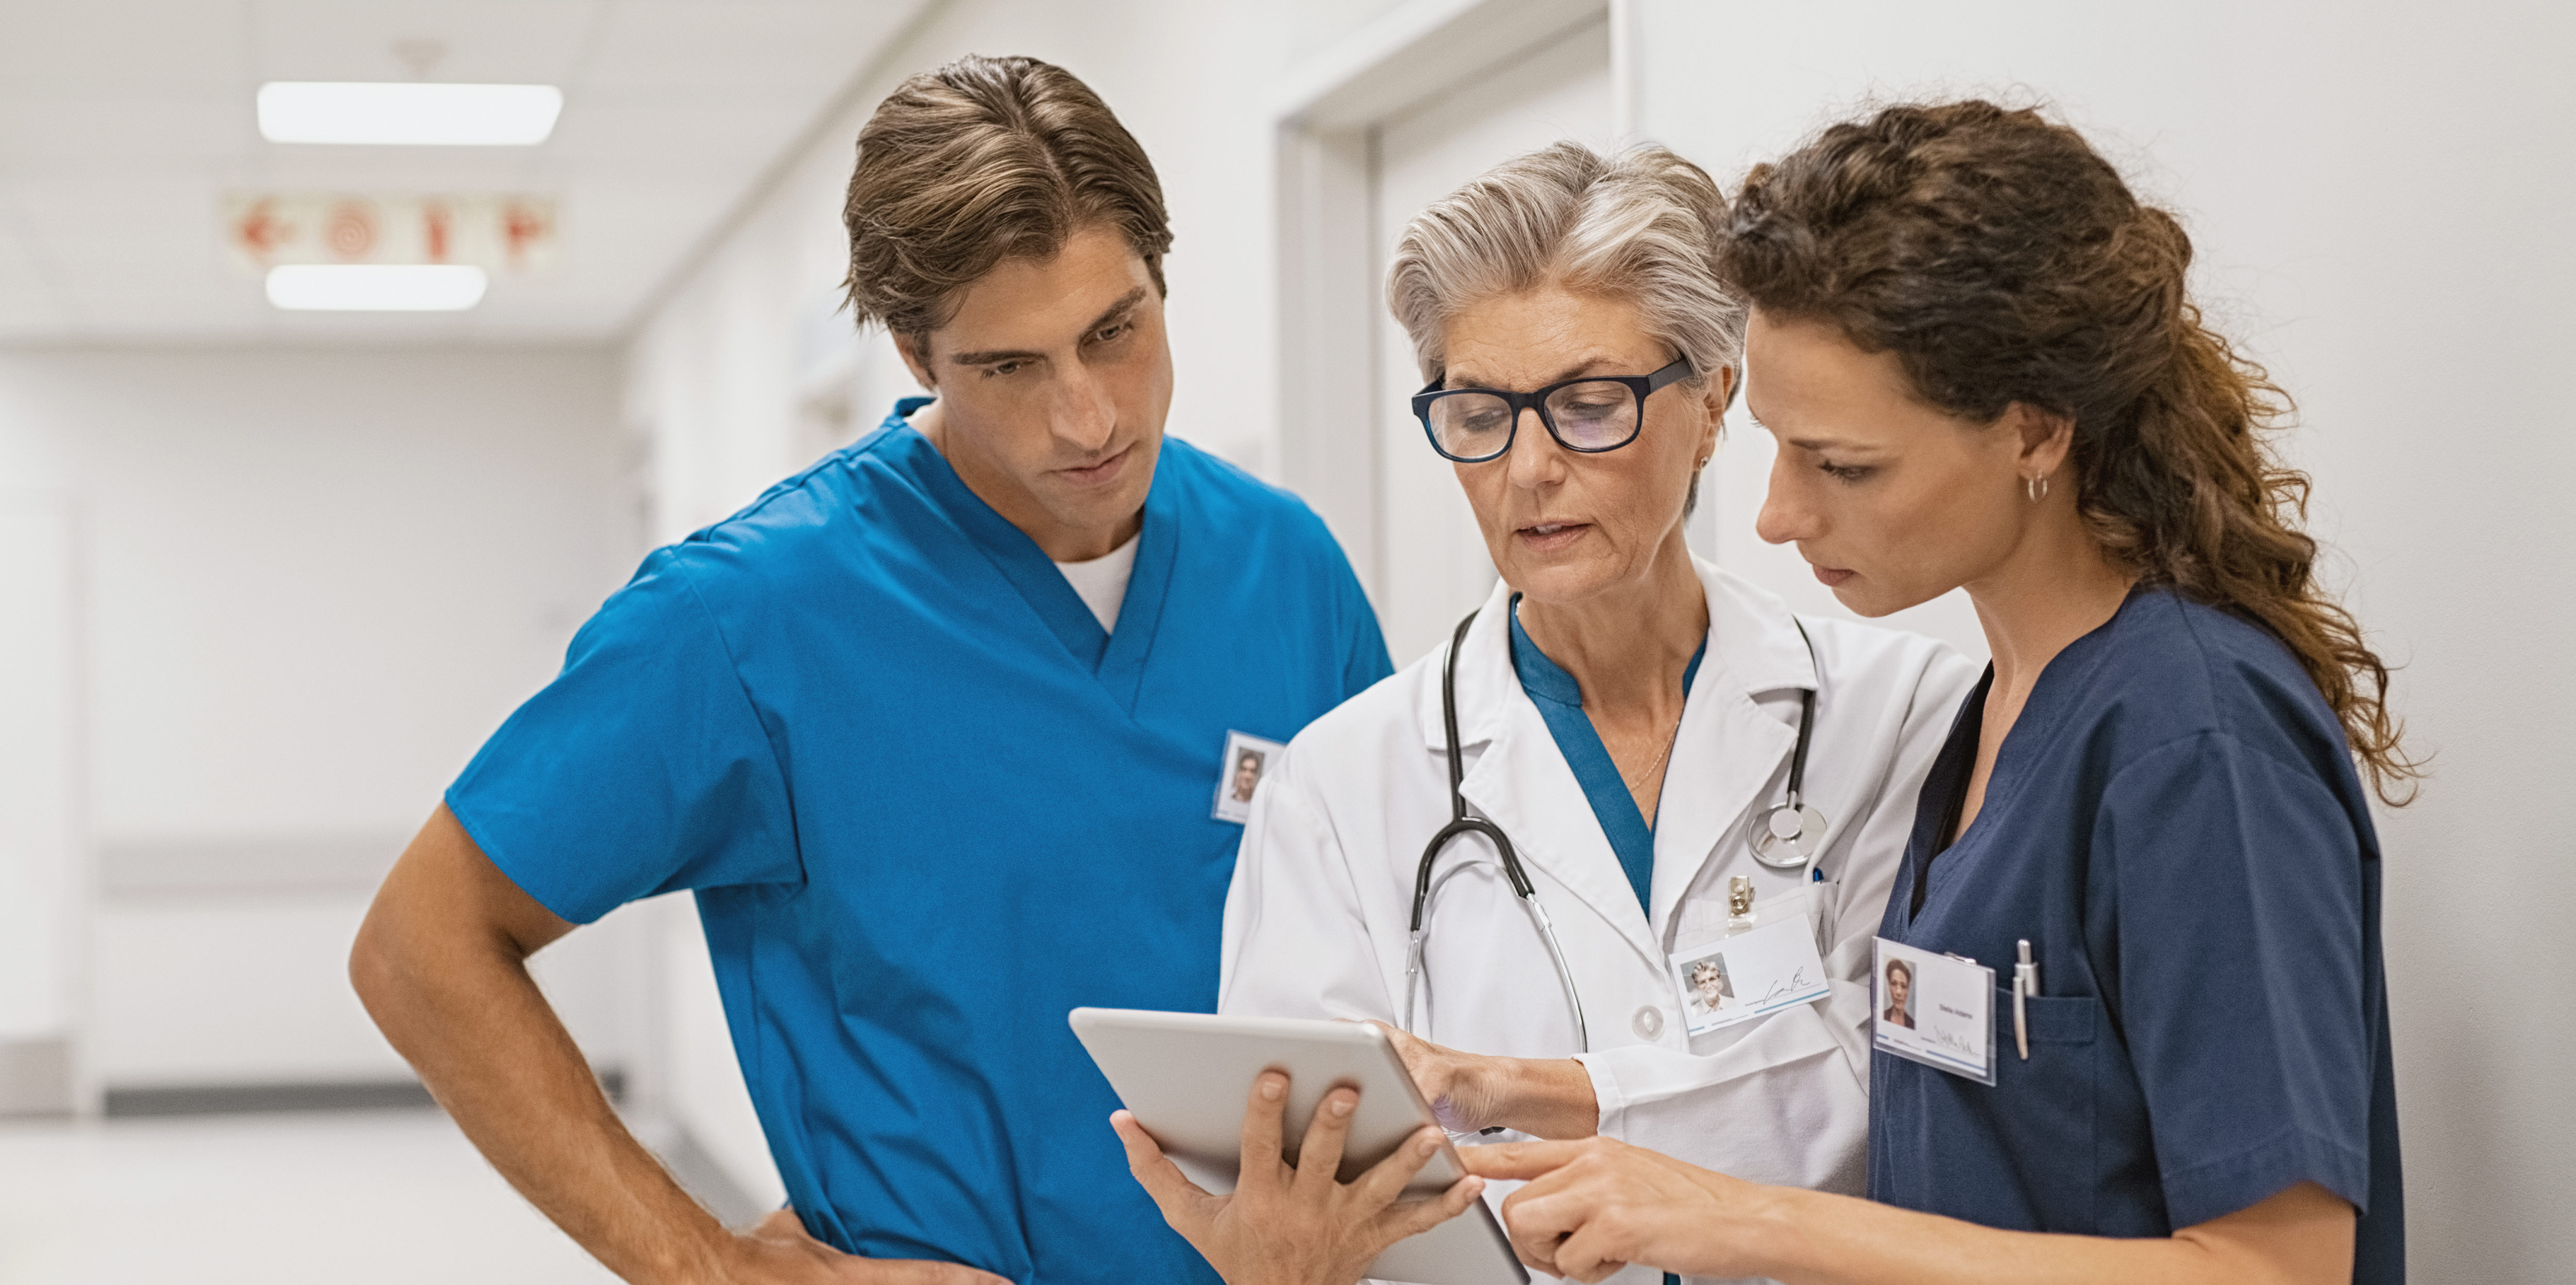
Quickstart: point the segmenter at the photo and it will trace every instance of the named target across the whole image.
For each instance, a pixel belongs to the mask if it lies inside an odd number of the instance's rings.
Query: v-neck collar
[[[1105,629],[1064,575],[1027,534],[1008,521],[966,485],[936,446],[910,427],[908,418],[935,398],[915,397],[898,400],[893,414],[917,444],[916,474],[929,494],[1006,579],[1078,666],[1095,677],[1121,707],[1132,713],[1169,590],[1179,544],[1178,504],[1160,460],[1146,500],[1136,559],[1113,631]]]
[[[2112,616],[2066,645],[2043,666],[2021,711],[1999,746],[1979,811],[1963,831],[1957,826],[1982,740],[1982,715],[1996,673],[1991,661],[1955,717],[1953,727],[1926,779],[1900,880],[1911,882],[1903,892],[1907,908],[1904,921],[1909,927],[1921,916],[1932,895],[1933,865],[2005,822],[1988,818],[2009,813],[2028,775],[2024,769],[2034,755],[2045,755],[2061,733],[2073,708],[2068,702],[2109,654],[2108,638],[2150,587],[2134,584]]]
[[[1645,817],[1583,708],[1579,681],[1551,659],[1528,636],[1517,614],[1518,594],[1509,600],[1512,661],[1521,683],[1574,774],[1642,908],[1651,908],[1655,820]],[[1683,688],[1685,700],[1708,646],[1704,637],[1685,670]]]

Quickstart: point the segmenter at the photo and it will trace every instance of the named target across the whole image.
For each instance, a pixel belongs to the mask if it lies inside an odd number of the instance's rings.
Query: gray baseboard
[[[368,1081],[352,1081],[110,1087],[104,1091],[104,1114],[111,1119],[253,1113],[406,1110],[435,1110],[437,1104],[426,1088],[411,1078]],[[609,1068],[598,1075],[612,1103],[623,1101],[625,1090],[624,1072]]]
[[[411,1110],[437,1110],[435,1100],[416,1079],[379,1081],[160,1086],[111,1088],[105,1091],[104,1113],[115,1120],[257,1113]],[[682,1125],[641,1123],[635,1131],[678,1183],[729,1228],[746,1229],[773,1210],[738,1183],[714,1155]],[[600,1071],[601,1084],[614,1104],[626,1100],[626,1075],[614,1068]],[[10,1050],[27,1046],[0,1045],[0,1090],[12,1082],[5,1078]],[[69,1103],[68,1056],[63,1059],[62,1100]]]
[[[0,1116],[57,1116],[73,1114],[76,1108],[70,1041],[61,1037],[35,1040],[0,1041]]]

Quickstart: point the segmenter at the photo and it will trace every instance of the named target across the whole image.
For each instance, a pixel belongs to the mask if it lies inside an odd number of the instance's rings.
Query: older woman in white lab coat
[[[1656,147],[1608,158],[1562,143],[1499,167],[1422,213],[1403,234],[1388,290],[1431,385],[1416,405],[1432,447],[1453,461],[1503,580],[1455,642],[1455,715],[1465,809],[1508,835],[1558,941],[1583,1020],[1486,833],[1458,836],[1433,861],[1417,1000],[1407,1012],[1410,927],[1426,844],[1453,816],[1441,648],[1305,728],[1266,775],[1252,808],[1224,921],[1222,1012],[1363,1019],[1413,1031],[1398,1046],[1452,1131],[1501,1138],[1608,1135],[1735,1175],[1843,1192],[1861,1191],[1866,1140],[1870,941],[1908,835],[1918,788],[1976,670],[1946,646],[1915,635],[1792,614],[1778,597],[1689,554],[1682,524],[1734,390],[1744,315],[1712,271],[1725,202],[1700,169]],[[1710,969],[1691,970],[1729,931],[1801,920],[1825,973],[1822,997],[1712,1029]],[[1775,856],[1812,853],[1813,864],[1780,869],[1756,859],[1755,833],[1787,796],[1806,693],[1814,696],[1801,802],[1820,816]],[[1728,1003],[1762,1007],[1740,982]]]

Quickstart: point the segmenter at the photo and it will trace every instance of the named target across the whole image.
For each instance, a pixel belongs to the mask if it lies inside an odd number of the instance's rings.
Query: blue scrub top
[[[1065,1025],[1075,1005],[1214,1011],[1221,914],[1242,829],[1212,816],[1228,730],[1279,740],[1391,671],[1375,619],[1338,546],[1304,504],[1177,440],[1164,439],[1116,632],[1106,632],[1042,551],[965,487],[935,448],[903,422],[919,398],[866,438],[774,488],[737,516],[656,552],[574,639],[563,673],[500,728],[448,793],[446,803],[500,870],[559,916],[583,923],[638,897],[694,888],[735,1048],[792,1205],[823,1242],[867,1256],[954,1260],[1022,1282],[1215,1281],[1130,1177],[1106,1117],[1119,1103]]]
[[[1873,1199],[2007,1229],[2153,1238],[2246,1208],[2302,1181],[2315,1181],[2360,1209],[2353,1280],[2377,1285],[2404,1279],[2402,1191],[2379,923],[2381,867],[2373,823],[2338,720],[2288,649],[2260,627],[2162,588],[2140,587],[2109,621],[2052,659],[2000,750],[1980,813],[1954,845],[1941,845],[1961,814],[1992,671],[1969,698],[1923,789],[1916,824],[1881,931],[1893,941],[1974,959],[1997,970],[1994,1087],[1881,1053],[1873,1057],[1869,1189]],[[2044,994],[2029,1004],[2030,1058],[2015,1049],[2010,977],[2017,939],[2030,939]]]
[[[1654,820],[1644,816],[1583,708],[1579,681],[1545,655],[1527,635],[1518,616],[1519,595],[1511,597],[1511,656],[1520,682],[1551,733],[1551,737],[1577,779],[1642,908],[1651,908]],[[1683,679],[1685,697],[1707,650],[1705,637],[1687,665]]]

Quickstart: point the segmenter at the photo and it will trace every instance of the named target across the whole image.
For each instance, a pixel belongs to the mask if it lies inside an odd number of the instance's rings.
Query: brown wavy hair
[[[2338,716],[2357,762],[2383,800],[2402,806],[2422,772],[2386,702],[2390,667],[2368,646],[2358,622],[2316,583],[2317,542],[2303,531],[2310,479],[2279,461],[2265,437],[2289,422],[2291,402],[2262,369],[2209,327],[2185,288],[2192,243],[2172,214],[2136,199],[2114,168],[2075,131],[2033,111],[1976,101],[1891,106],[1860,122],[1836,124],[1784,159],[1752,169],[1736,204],[1720,270],[1751,305],[1778,316],[1830,323],[1865,351],[1894,353],[1922,400],[1950,414],[1990,424],[2016,402],[2072,422],[2077,511],[2107,554],[2142,578],[2255,622],[2285,643]]]
[[[960,291],[1007,259],[1050,259],[1079,229],[1095,223],[1115,229],[1143,261],[1157,293],[1167,293],[1162,260],[1173,241],[1156,172],[1140,145],[1090,87],[1062,68],[1031,58],[970,55],[901,82],[863,125],[843,215],[851,246],[845,289],[855,319],[916,339],[945,324],[954,314]]]

